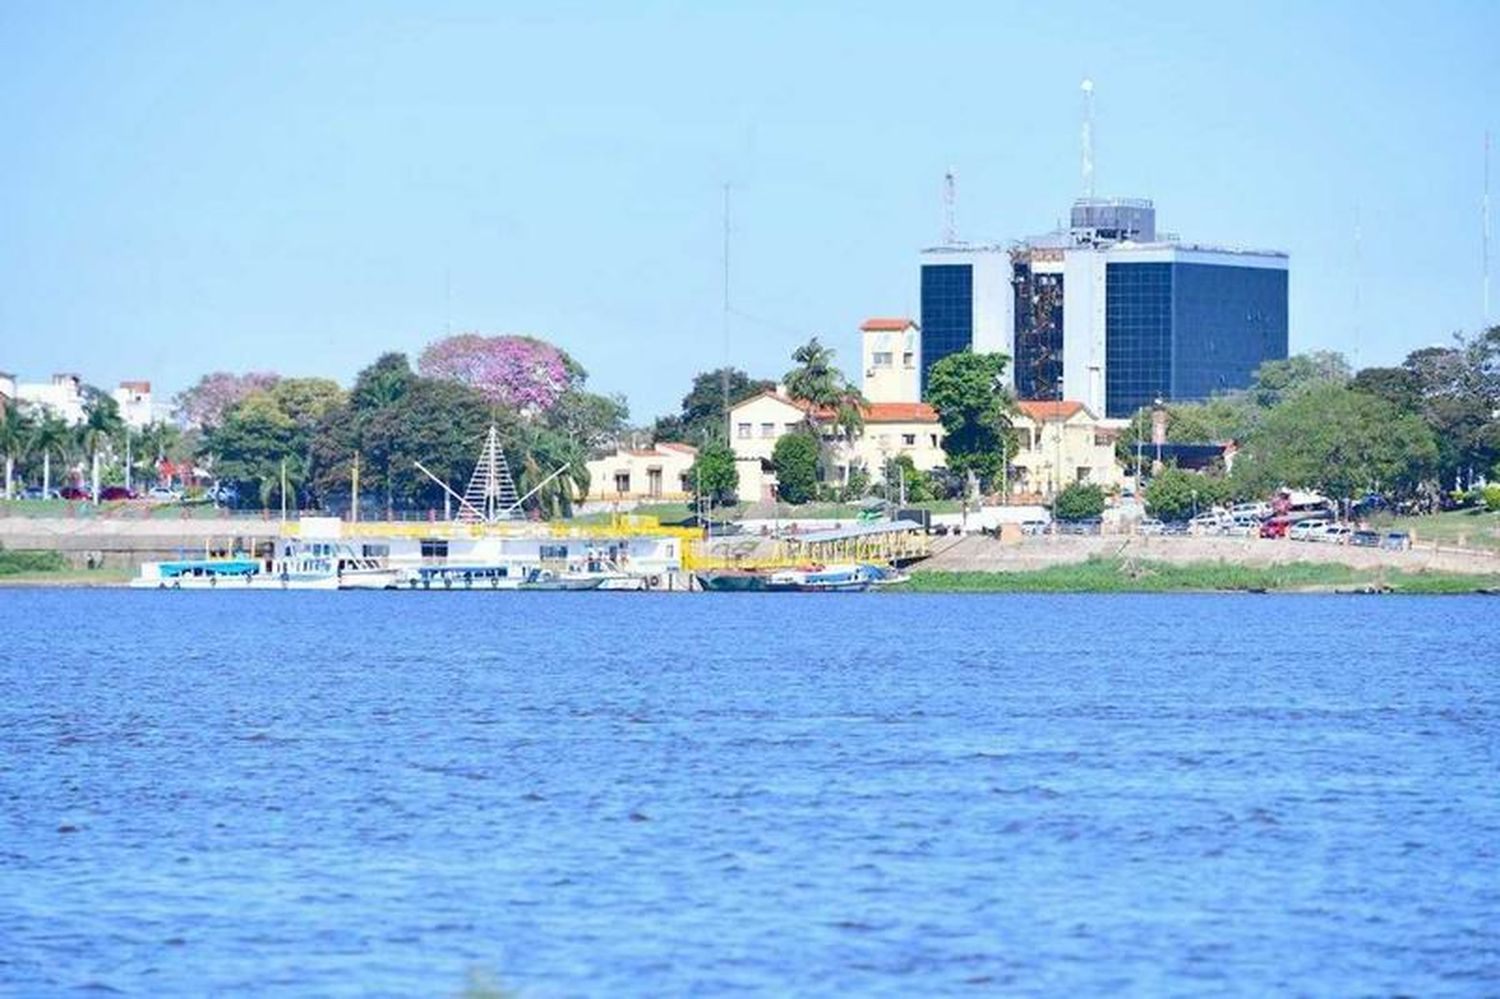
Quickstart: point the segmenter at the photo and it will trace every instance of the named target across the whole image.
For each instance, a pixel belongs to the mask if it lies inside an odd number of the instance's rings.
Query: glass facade
[[[1254,370],[1264,361],[1288,356],[1288,275],[1286,269],[1191,263],[1108,263],[1106,273],[1106,408],[1108,417],[1129,417],[1158,398],[1181,401],[1205,399],[1218,392],[1249,386]]]
[[[973,267],[968,264],[933,264],[921,266],[921,314],[922,348],[920,379],[921,394],[925,397],[931,366],[948,355],[970,348],[973,340]]]
[[[1107,263],[1106,271],[1106,415],[1110,417],[1128,417],[1157,398],[1171,398],[1172,320],[1172,263]]]

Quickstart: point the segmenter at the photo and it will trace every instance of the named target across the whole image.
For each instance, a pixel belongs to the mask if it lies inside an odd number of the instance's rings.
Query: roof
[[[846,528],[841,528],[798,534],[783,535],[787,540],[803,544],[837,541],[880,534],[901,533],[922,530],[922,524],[906,520],[888,520],[878,522],[858,523]]]
[[[152,384],[148,381],[134,380],[136,381],[121,381],[118,388],[141,393],[150,393]]]
[[[864,420],[873,423],[908,422],[921,422],[934,423],[938,422],[938,416],[934,408],[928,404],[919,402],[882,402],[867,404],[864,410]]]
[[[1018,402],[1017,407],[1024,415],[1038,422],[1055,421],[1059,420],[1066,421],[1081,411],[1086,411],[1082,403],[1068,400],[1058,401],[1031,400]]]
[[[937,413],[929,404],[918,402],[877,402],[864,404],[861,411],[865,422],[876,423],[925,422],[938,423]],[[811,415],[820,420],[832,420],[835,414],[832,410],[825,408],[814,409],[806,402],[769,390],[765,390],[734,405],[731,410],[736,410],[749,403],[768,396],[790,407]]]
[[[901,332],[916,324],[911,318],[882,317],[872,317],[862,323],[860,329],[866,331]]]

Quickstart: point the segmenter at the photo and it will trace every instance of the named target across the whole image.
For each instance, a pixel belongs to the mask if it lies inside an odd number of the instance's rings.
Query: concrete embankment
[[[1426,546],[1397,551],[1284,540],[1190,537],[1079,536],[1031,537],[1007,543],[985,535],[970,535],[959,538],[935,539],[934,556],[922,562],[921,569],[940,572],[1022,572],[1081,562],[1095,556],[1181,564],[1222,562],[1265,567],[1301,562],[1346,565],[1357,569],[1489,574],[1500,573],[1500,555],[1491,552]]]
[[[73,566],[106,567],[133,570],[143,561],[166,559],[209,550],[249,550],[278,536],[280,527],[278,521],[238,517],[167,520],[148,519],[132,520],[99,517],[55,518],[0,517],[0,546],[11,551],[59,551]]]

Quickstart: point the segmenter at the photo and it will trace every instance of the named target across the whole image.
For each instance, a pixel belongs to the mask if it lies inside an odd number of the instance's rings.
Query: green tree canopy
[[[1188,520],[1195,512],[1201,512],[1228,501],[1231,493],[1230,484],[1222,477],[1183,470],[1174,465],[1168,465],[1151,478],[1144,491],[1144,498],[1147,510],[1153,516],[1167,522]]]
[[[960,474],[974,473],[986,485],[998,477],[1014,450],[1010,418],[1014,404],[1002,380],[1008,356],[997,353],[976,354],[967,350],[949,355],[932,366],[928,376],[927,399],[937,412],[945,431],[943,446],[951,470]]]
[[[708,440],[700,447],[689,477],[689,487],[699,499],[706,500],[711,507],[734,502],[739,484],[739,477],[733,450],[726,441],[716,437]]]
[[[805,403],[811,408],[807,420],[810,427],[815,426],[814,411],[824,411],[833,413],[832,424],[850,440],[863,428],[863,408],[865,401],[858,389],[848,382],[842,372],[833,363],[835,351],[822,345],[817,337],[812,337],[808,342],[795,350],[791,356],[797,366],[787,373],[784,380],[787,393],[791,398]]]
[[[793,505],[809,502],[816,497],[818,478],[818,464],[821,448],[819,439],[808,431],[797,431],[784,435],[777,441],[773,451],[773,461],[778,481],[778,494],[781,499]]]
[[[1100,517],[1105,509],[1105,493],[1099,484],[1074,482],[1067,486],[1058,493],[1055,503],[1056,515],[1060,520],[1071,521]]]
[[[723,368],[700,373],[694,377],[691,390],[682,400],[680,413],[658,418],[653,427],[652,436],[655,441],[678,441],[699,446],[714,437],[723,437],[726,432],[728,417],[724,401],[724,387],[727,380],[729,402],[732,406],[761,392],[776,388],[774,381],[754,379],[738,368]]]
[[[1334,498],[1356,497],[1370,491],[1399,496],[1411,494],[1436,466],[1438,451],[1431,429],[1417,415],[1403,412],[1389,401],[1335,384],[1326,384],[1306,391],[1272,410],[1236,461],[1235,477],[1263,494],[1278,486],[1319,490]]]
[[[1347,359],[1337,351],[1316,351],[1297,355],[1283,359],[1264,362],[1256,371],[1250,393],[1257,403],[1266,408],[1296,397],[1304,392],[1330,384],[1342,386],[1348,383],[1352,374]]]

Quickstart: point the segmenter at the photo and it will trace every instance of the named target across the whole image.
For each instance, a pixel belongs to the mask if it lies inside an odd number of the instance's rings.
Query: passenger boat
[[[243,557],[188,559],[143,563],[139,574],[130,584],[134,588],[168,589],[307,589],[319,590],[392,588],[399,577],[379,559],[358,554],[347,544],[336,542],[288,542],[277,556],[267,559]]]
[[[796,569],[773,572],[767,580],[766,589],[773,592],[782,591],[807,592],[862,592],[883,581],[884,575],[878,567],[862,564],[850,564],[818,567],[811,569]]]
[[[525,573],[514,566],[506,564],[446,564],[425,566],[408,570],[402,577],[400,588],[431,590],[518,590],[524,581]]]

